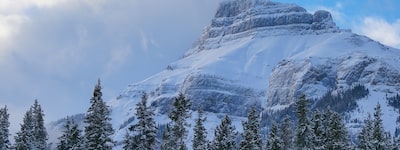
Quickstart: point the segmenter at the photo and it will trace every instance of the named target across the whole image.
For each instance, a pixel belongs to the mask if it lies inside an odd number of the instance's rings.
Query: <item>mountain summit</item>
[[[320,99],[325,95],[339,95],[360,85],[364,86],[370,91],[368,96],[363,96],[357,99],[341,102],[345,103],[342,114],[347,116],[347,124],[355,135],[361,122],[356,121],[364,119],[377,103],[386,104],[386,96],[396,94],[400,89],[400,50],[385,46],[367,37],[355,34],[348,30],[339,29],[335,24],[330,13],[323,10],[317,11],[313,14],[309,13],[303,8],[294,4],[285,4],[263,0],[229,0],[221,3],[209,26],[207,26],[195,46],[191,49],[179,60],[166,66],[166,69],[140,82],[132,84],[116,98],[108,102],[112,109],[113,126],[117,131],[115,136],[117,141],[121,141],[127,127],[135,122],[134,111],[135,104],[139,101],[143,92],[148,93],[149,102],[156,111],[158,122],[162,124],[168,121],[167,116],[175,96],[181,92],[192,100],[194,110],[200,103],[208,118],[207,125],[212,130],[219,121],[222,113],[232,115],[234,123],[240,124],[242,117],[246,116],[249,108],[253,106],[265,116],[277,119],[284,114],[292,111],[294,103],[300,95],[304,94],[311,99],[312,107],[329,105]],[[396,120],[389,117],[383,117],[385,127],[391,131],[395,130]],[[382,109],[385,116],[399,116],[391,105],[382,105]],[[335,101],[331,107],[336,107]]]
[[[308,13],[305,9],[294,4],[285,4],[262,0],[232,0],[222,2],[217,10],[215,17],[212,19],[211,23],[203,34],[199,42],[198,49],[200,50],[206,48],[204,43],[226,41],[250,35],[259,34],[259,32],[267,33],[268,35],[297,34],[303,34],[312,32],[316,33],[331,32],[339,32],[338,28],[333,21],[331,14],[328,12],[323,10],[317,11],[313,14]]]

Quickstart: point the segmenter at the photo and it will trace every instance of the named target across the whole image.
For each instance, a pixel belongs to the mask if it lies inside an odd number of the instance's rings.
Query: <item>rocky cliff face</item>
[[[208,49],[209,42],[210,44],[215,46],[215,43],[218,43],[256,34],[261,31],[262,32],[269,31],[268,35],[295,34],[301,34],[313,32],[313,33],[322,32],[338,32],[340,31],[334,22],[330,13],[326,11],[322,10],[317,11],[313,14],[309,13],[303,8],[294,4],[285,4],[262,0],[235,0],[233,1],[226,1],[221,3],[217,11],[215,16],[212,20],[210,25],[206,29],[199,41],[198,46],[196,50]]]

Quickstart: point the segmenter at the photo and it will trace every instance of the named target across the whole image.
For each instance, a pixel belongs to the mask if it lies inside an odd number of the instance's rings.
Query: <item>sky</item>
[[[130,84],[140,81],[162,70],[170,63],[179,59],[195,42],[199,37],[205,26],[209,24],[218,6],[219,0],[170,0],[166,1],[154,0],[8,0],[0,0],[0,107],[7,105],[10,114],[11,128],[13,132],[17,131],[23,115],[33,103],[36,98],[43,107],[46,122],[54,121],[65,116],[86,112],[96,82],[99,77],[102,81],[104,100],[108,100],[117,96]],[[331,12],[337,25],[344,29],[350,29],[355,33],[365,35],[384,44],[394,47],[400,48],[400,1],[394,0],[275,0],[286,3],[295,3],[306,8],[310,13],[319,10],[327,10]]]

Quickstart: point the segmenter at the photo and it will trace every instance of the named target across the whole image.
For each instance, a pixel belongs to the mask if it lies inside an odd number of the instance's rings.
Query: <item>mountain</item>
[[[161,124],[168,122],[167,115],[174,98],[180,91],[193,101],[193,111],[201,104],[207,117],[206,123],[210,138],[216,125],[220,122],[220,118],[225,114],[231,115],[237,128],[241,131],[241,123],[250,107],[254,106],[265,116],[275,117],[287,113],[301,94],[305,94],[311,100],[313,108],[326,93],[336,95],[360,85],[365,86],[369,91],[368,95],[354,100],[356,106],[341,112],[346,117],[347,124],[353,135],[357,133],[363,119],[370,113],[378,102],[382,105],[384,116],[384,124],[387,130],[394,132],[396,125],[397,109],[387,104],[386,97],[396,94],[400,91],[400,50],[383,45],[367,37],[355,34],[348,30],[339,29],[335,24],[329,12],[321,10],[311,14],[298,5],[273,2],[265,0],[226,0],[221,3],[210,25],[207,26],[193,48],[187,51],[180,60],[170,64],[162,71],[140,82],[129,85],[127,89],[114,99],[108,102],[112,109],[112,118],[113,125],[116,130],[115,139],[121,141],[128,126],[135,122],[135,105],[140,99],[142,92],[148,93],[150,105],[156,110],[156,121]]]

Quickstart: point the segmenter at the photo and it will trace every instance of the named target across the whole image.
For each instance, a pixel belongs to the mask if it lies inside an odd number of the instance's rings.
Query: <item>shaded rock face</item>
[[[214,18],[211,23],[207,37],[210,38],[243,32],[256,28],[277,26],[296,25],[300,26],[304,30],[322,30],[326,29],[337,28],[333,21],[330,13],[326,11],[318,11],[313,15],[309,13],[302,7],[292,4],[284,4],[262,0],[234,0],[221,3]],[[288,29],[293,28],[299,28],[297,27],[288,27]]]
[[[344,90],[356,84],[367,85],[377,85],[377,84],[397,87],[400,86],[400,73],[397,69],[381,60],[364,54],[353,54],[353,56],[344,56],[336,58],[323,58],[306,59],[299,61],[282,61],[276,66],[271,74],[268,90],[267,99],[267,109],[277,105],[290,105],[294,103],[301,94],[311,95],[321,95],[329,90]],[[395,92],[398,88],[388,92]]]
[[[154,97],[155,99],[151,105],[156,108],[157,108],[159,113],[163,114],[167,114],[172,106],[172,102],[174,101],[174,97],[160,97],[160,95],[177,91],[180,91],[186,95],[192,102],[192,110],[196,110],[200,104],[204,111],[215,113],[225,113],[237,116],[246,116],[249,108],[254,106],[259,110],[261,110],[261,97],[265,97],[265,92],[251,88],[238,85],[236,86],[234,82],[224,78],[216,76],[203,74],[191,74],[193,75],[188,75],[178,89],[172,88],[176,91],[170,91],[170,88],[164,88],[167,87],[172,87],[168,84],[160,84],[158,88],[157,88],[149,94],[150,98]]]

